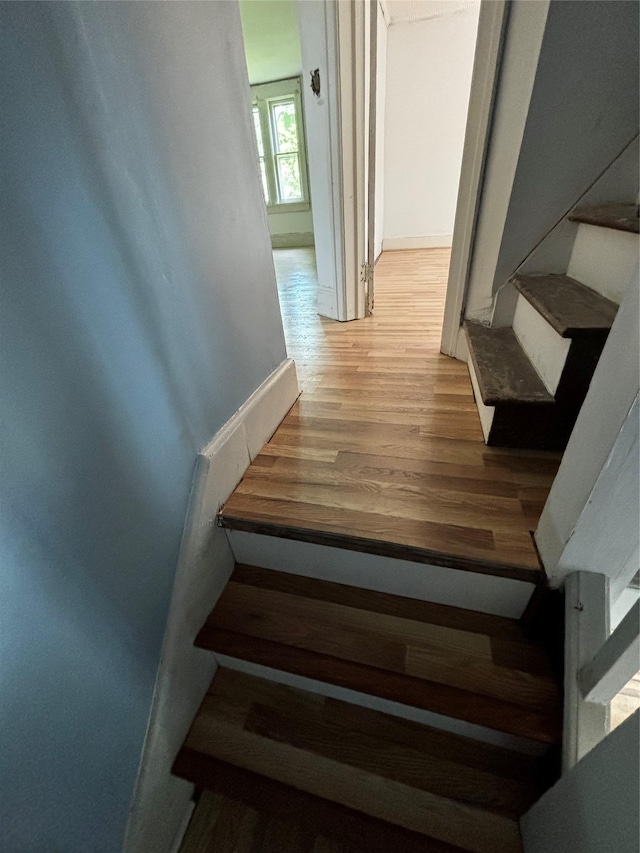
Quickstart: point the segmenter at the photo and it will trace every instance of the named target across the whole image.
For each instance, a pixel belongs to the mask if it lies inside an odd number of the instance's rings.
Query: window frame
[[[257,108],[264,154],[265,171],[270,199],[279,199],[276,201],[266,202],[267,212],[301,212],[310,210],[310,201],[304,119],[301,91],[301,79],[297,77],[251,86],[252,111]],[[277,156],[274,147],[274,132],[272,106],[280,102],[293,100],[297,119],[298,154],[302,200],[280,201],[276,161]]]

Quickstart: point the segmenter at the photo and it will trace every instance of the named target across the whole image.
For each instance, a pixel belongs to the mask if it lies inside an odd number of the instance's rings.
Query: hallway
[[[394,252],[383,255],[376,268],[376,301],[373,317],[343,325],[316,316],[313,249],[276,251],[276,264],[288,352],[295,360],[303,393],[223,508],[223,521],[230,527],[298,539],[532,581],[539,579],[539,565],[531,537],[560,460],[558,454],[485,447],[466,365],[438,353],[449,257],[449,249]]]

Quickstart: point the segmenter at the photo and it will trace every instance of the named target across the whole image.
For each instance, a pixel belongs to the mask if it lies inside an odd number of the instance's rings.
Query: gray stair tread
[[[538,274],[536,275],[517,275],[512,279],[516,288],[563,338],[586,337],[601,337],[607,335],[616,316],[617,305],[578,281],[565,275],[553,274]]]
[[[464,325],[470,350],[482,398],[485,405],[493,406],[506,403],[549,404],[554,404],[554,398],[548,390],[519,343],[512,329],[508,328],[490,328],[476,322],[466,321]]]
[[[599,205],[587,206],[575,210],[568,218],[573,221],[634,233],[640,233],[640,222],[637,204],[604,203]]]

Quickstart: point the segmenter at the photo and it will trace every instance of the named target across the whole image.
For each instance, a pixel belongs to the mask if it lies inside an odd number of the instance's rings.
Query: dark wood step
[[[535,761],[530,757],[353,705],[222,668],[216,674],[174,766],[174,772],[187,774],[189,761],[194,753],[241,769],[337,805],[400,827],[405,831],[473,853],[514,853],[521,850],[518,816],[528,809],[541,792],[536,779]]]
[[[605,203],[598,205],[586,206],[578,208],[569,216],[569,220],[577,222],[633,233],[640,234],[640,221],[638,204],[630,203],[626,204],[612,203]]]
[[[196,645],[226,655],[448,716],[548,744],[558,743],[561,729],[559,688],[545,650],[525,638],[517,621],[363,590],[260,568],[239,566],[196,639]]]
[[[512,280],[516,288],[555,330],[562,338],[606,338],[617,313],[617,305],[569,276],[556,274],[537,274],[535,275],[515,275]]]
[[[401,850],[405,853],[465,853],[461,848],[437,841],[304,792],[190,749],[182,749],[173,767],[177,775],[190,781],[203,790],[179,853],[309,853],[388,853],[393,850]]]
[[[491,328],[477,322],[465,321],[464,327],[483,402],[488,406],[496,406],[502,404],[532,404],[538,406],[554,406],[554,396],[548,390],[522,348],[512,329],[508,328]]]

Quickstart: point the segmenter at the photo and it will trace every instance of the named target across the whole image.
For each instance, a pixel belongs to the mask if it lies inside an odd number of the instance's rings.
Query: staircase
[[[174,772],[202,788],[233,797],[255,808],[270,807],[308,827],[361,849],[385,851],[398,847],[443,853],[510,853],[521,850],[518,819],[553,781],[553,760],[561,734],[561,693],[546,651],[536,642],[526,638],[518,620],[353,587],[258,567],[239,565],[195,641],[197,646],[214,652],[220,666],[174,765]]]
[[[469,367],[486,443],[492,445],[537,449],[560,450],[565,448],[583,402],[621,300],[638,258],[638,205],[606,204],[578,209],[567,218],[578,226],[566,274],[516,274],[511,281],[518,294],[511,328],[493,328],[468,320],[464,325],[470,354]]]

